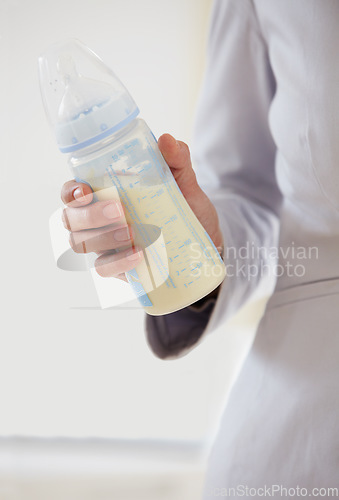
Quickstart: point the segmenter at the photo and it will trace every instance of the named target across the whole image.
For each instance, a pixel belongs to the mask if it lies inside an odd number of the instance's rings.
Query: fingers
[[[121,251],[117,253],[107,253],[100,256],[96,259],[95,263],[95,267],[96,271],[100,276],[105,277],[117,277],[123,273],[127,272],[134,268],[142,261],[143,257],[143,251],[139,248],[134,248]]]
[[[102,253],[123,247],[132,246],[132,243],[134,234],[132,229],[129,225],[121,226],[110,225],[102,228],[81,231],[70,233],[70,247],[77,253],[85,253],[94,252],[101,255]]]
[[[126,225],[126,223],[123,208],[120,202],[113,200],[107,201],[99,201],[95,203],[76,208],[72,207],[68,207],[63,210],[63,222],[66,229],[73,232],[97,228],[109,225],[113,223],[121,225]]]
[[[92,202],[93,198],[93,193],[91,187],[84,183],[80,183],[74,180],[70,180],[63,185],[61,192],[61,198],[63,203],[71,207],[80,207],[88,204]]]

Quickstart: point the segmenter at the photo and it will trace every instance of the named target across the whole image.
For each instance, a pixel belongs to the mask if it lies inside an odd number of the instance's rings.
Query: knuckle
[[[75,239],[73,233],[71,232],[68,239],[70,246],[74,252],[79,254],[86,253],[86,250],[85,241],[83,241],[75,242]]]
[[[67,189],[66,187],[67,183],[64,183],[61,189],[60,196],[61,199],[64,204],[66,201],[66,195]]]
[[[189,146],[184,142],[182,142],[183,149],[188,153],[189,153]]]
[[[100,255],[95,261],[95,269],[98,275],[102,277],[110,277],[114,275],[111,273],[112,267],[107,265],[106,259],[104,260]]]
[[[69,231],[71,230],[70,226],[67,212],[67,208],[64,208],[62,212],[62,221],[65,228]]]
[[[119,253],[115,253],[110,255],[102,255],[98,257],[95,261],[95,269],[98,274],[102,277],[115,277],[120,274],[125,272],[125,268],[124,263],[123,255],[119,255]]]
[[[73,251],[76,251],[75,248],[76,247],[72,233],[70,233],[68,238],[68,242],[70,246]]]
[[[190,154],[189,146],[184,142],[182,141],[178,141],[184,153],[185,152],[186,154]]]
[[[100,262],[100,257],[99,257],[95,260],[94,264],[95,270],[98,275],[102,277],[105,277],[103,273],[102,264]]]

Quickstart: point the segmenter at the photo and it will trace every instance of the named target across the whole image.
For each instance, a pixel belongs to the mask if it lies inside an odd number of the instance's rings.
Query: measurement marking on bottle
[[[184,247],[185,245],[184,244],[178,247],[179,249]]]
[[[174,255],[174,259],[180,256],[179,255],[178,253],[175,257]]]

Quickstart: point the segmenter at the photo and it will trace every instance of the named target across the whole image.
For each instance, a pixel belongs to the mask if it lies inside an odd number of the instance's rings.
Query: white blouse
[[[215,0],[208,47],[208,62],[196,121],[193,159],[199,182],[217,208],[225,243],[225,263],[229,272],[221,287],[216,303],[207,304],[200,313],[190,308],[161,318],[147,317],[146,324],[148,339],[153,350],[163,358],[179,355],[188,351],[206,334],[222,324],[250,298],[274,286],[274,291],[259,327],[255,341],[230,398],[211,457],[205,495],[209,499],[225,488],[247,485],[258,488],[275,484],[287,487],[304,486],[308,489],[339,486],[339,136],[339,0]]]
[[[238,271],[245,262],[249,270],[246,276],[241,272],[234,278],[225,281],[208,327],[212,329],[226,319],[256,289],[259,279],[251,279],[249,266],[267,269],[266,257],[279,256],[279,267],[267,272],[272,277],[278,276],[277,290],[309,282],[339,277],[339,2],[335,0],[239,0],[220,0],[215,2],[208,51],[208,62],[203,90],[197,115],[193,156],[199,181],[218,209],[226,246],[238,249]],[[236,268],[233,258],[235,252],[226,250],[226,263],[232,271]],[[273,248],[258,255],[250,250],[254,247]],[[242,259],[239,250],[243,246],[246,259]],[[259,278],[266,273],[258,272]],[[279,222],[281,226],[278,240]]]

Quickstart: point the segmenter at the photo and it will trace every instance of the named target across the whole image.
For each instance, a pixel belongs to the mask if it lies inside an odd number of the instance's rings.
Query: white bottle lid
[[[103,139],[124,127],[139,114],[139,110],[128,91],[116,76],[102,61],[98,56],[79,40],[72,39],[66,42],[55,44],[39,58],[40,86],[45,110],[56,137],[59,148],[63,153],[69,153],[83,148]]]

